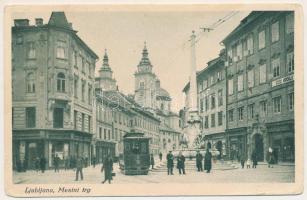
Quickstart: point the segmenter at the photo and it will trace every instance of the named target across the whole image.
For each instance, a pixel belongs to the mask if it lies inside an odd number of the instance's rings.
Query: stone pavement
[[[245,183],[290,182],[294,182],[294,165],[275,165],[274,168],[268,168],[267,165],[263,164],[258,165],[256,169],[242,169],[239,167],[239,163],[226,163],[228,162],[221,163],[219,162],[213,163],[213,169],[211,173],[197,172],[193,166],[195,161],[187,161],[186,175],[179,175],[178,170],[174,167],[174,175],[167,175],[166,166],[165,162],[161,162],[157,161],[156,164],[155,169],[150,171],[148,175],[132,176],[127,176],[121,173],[117,163],[114,164],[114,170],[116,174],[112,183],[118,184],[133,183],[199,183],[203,182],[222,183]],[[19,184],[29,183],[34,184],[55,183],[59,184],[72,183],[83,183],[100,184],[104,177],[103,173],[100,173],[101,165],[97,165],[95,168],[91,167],[83,169],[84,179],[83,181],[75,181],[75,171],[71,170],[65,171],[61,169],[59,173],[55,173],[53,170],[47,170],[44,174],[33,171],[28,171],[24,173],[20,173],[14,172],[13,177],[14,183]]]

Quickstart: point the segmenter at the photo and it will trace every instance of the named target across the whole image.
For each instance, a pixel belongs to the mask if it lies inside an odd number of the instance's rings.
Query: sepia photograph
[[[303,95],[301,87],[302,80],[303,62],[297,56],[302,54],[302,48],[297,48],[301,30],[297,28],[303,15],[295,5],[277,5],[275,6],[243,7],[224,5],[223,9],[213,5],[193,6],[189,5],[173,6],[114,6],[110,5],[98,6],[23,6],[7,7],[6,12],[5,30],[7,34],[6,65],[7,78],[6,97],[7,112],[11,113],[6,122],[6,171],[9,184],[6,188],[11,196],[42,196],[127,195],[226,194],[297,194],[302,191],[303,133],[302,121]],[[198,188],[208,184],[215,188],[196,192],[178,189],[194,185]],[[233,187],[237,184],[243,186],[231,191],[227,184]],[[166,191],[165,185],[174,186],[174,191]],[[219,184],[223,185],[219,191]]]

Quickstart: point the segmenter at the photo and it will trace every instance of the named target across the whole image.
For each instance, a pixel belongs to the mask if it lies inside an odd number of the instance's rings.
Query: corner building
[[[277,161],[294,161],[294,139],[295,135],[294,124],[294,37],[294,12],[286,12],[272,11],[262,12],[252,12],[245,18],[241,22],[223,41],[227,51],[227,58],[225,64],[226,68],[227,90],[227,148],[230,159],[236,159],[243,154],[250,157],[253,151],[255,151],[259,161],[265,161],[269,146],[273,149]]]
[[[13,157],[13,166],[15,169],[18,162],[25,168],[29,169],[34,168],[34,162],[37,157],[45,156],[47,162],[47,168],[53,167],[53,159],[57,154],[61,159],[60,165],[64,166],[64,159],[81,156],[90,162],[92,136],[94,131],[93,126],[93,102],[94,70],[96,61],[98,57],[76,33],[71,24],[67,20],[64,12],[53,12],[47,24],[43,24],[43,19],[36,19],[36,25],[30,25],[28,19],[16,19],[12,28],[12,97]]]

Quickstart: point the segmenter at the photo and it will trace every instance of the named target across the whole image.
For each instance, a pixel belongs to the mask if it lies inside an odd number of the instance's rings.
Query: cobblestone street
[[[262,163],[259,164],[256,169],[241,169],[238,163],[233,164],[234,167],[230,167],[225,163],[223,164],[219,163],[213,164],[213,169],[210,174],[203,172],[197,172],[192,166],[193,161],[189,161],[187,165],[186,175],[179,175],[178,171],[174,168],[174,175],[167,175],[165,163],[161,163],[155,170],[150,171],[148,175],[132,176],[126,176],[119,171],[118,164],[114,164],[114,170],[116,174],[112,183],[116,184],[135,183],[199,183],[203,182],[218,183],[263,183],[270,182],[275,183],[290,182],[294,182],[294,165],[289,164],[283,165],[275,165],[274,168],[268,168],[266,164]],[[97,165],[95,168],[91,167],[85,168],[83,172],[85,180],[76,182],[75,179],[75,171],[71,170],[66,171],[62,170],[58,173],[56,173],[52,170],[47,170],[44,174],[33,171],[28,171],[24,173],[20,173],[14,172],[14,183],[21,184],[34,184],[55,183],[59,184],[72,183],[83,183],[100,184],[104,177],[103,173],[100,172],[101,165]]]

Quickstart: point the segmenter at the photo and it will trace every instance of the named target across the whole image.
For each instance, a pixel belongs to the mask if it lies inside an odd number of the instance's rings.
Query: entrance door
[[[222,154],[223,152],[222,151],[223,145],[221,141],[218,141],[216,145],[216,148],[219,152],[218,159],[221,159],[222,158]]]
[[[259,134],[255,134],[254,139],[254,143],[256,154],[259,162],[260,161],[264,161],[264,152],[263,141],[263,137]]]

